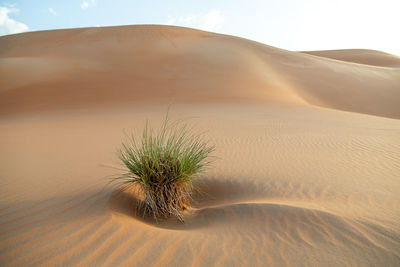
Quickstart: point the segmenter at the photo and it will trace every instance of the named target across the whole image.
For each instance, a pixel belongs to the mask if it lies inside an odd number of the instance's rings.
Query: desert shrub
[[[161,217],[167,217],[174,216],[183,222],[182,211],[191,205],[191,194],[193,190],[193,180],[197,178],[199,173],[203,171],[205,166],[209,164],[208,156],[215,149],[200,135],[194,135],[192,130],[185,124],[176,122],[170,123],[167,115],[160,129],[156,132],[147,122],[144,128],[141,138],[135,138],[133,134],[129,136],[118,152],[118,156],[128,170],[125,174],[118,178],[125,185],[137,187],[143,199],[139,208],[143,213],[143,215],[150,215],[157,219]]]

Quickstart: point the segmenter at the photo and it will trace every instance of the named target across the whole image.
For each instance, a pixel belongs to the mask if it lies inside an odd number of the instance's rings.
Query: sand
[[[0,266],[152,266],[400,266],[400,57],[372,50],[349,50],[292,52],[236,37],[171,26],[125,26],[33,32],[0,37]],[[206,135],[216,147],[214,163],[199,177],[197,185],[204,193],[194,195],[193,208],[186,212],[184,224],[172,219],[155,223],[136,214],[132,195],[126,193],[115,195],[115,188],[108,184],[109,178],[121,172],[110,167],[119,165],[115,152],[127,133],[141,130],[147,118],[157,127],[169,108],[172,119],[184,119]]]

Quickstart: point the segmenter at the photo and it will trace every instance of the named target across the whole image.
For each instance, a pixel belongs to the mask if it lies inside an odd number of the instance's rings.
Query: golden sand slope
[[[400,120],[400,69],[380,57],[378,52],[368,59],[368,65],[339,61],[337,55],[345,55],[347,61],[357,62],[360,54],[345,50],[315,55],[282,50],[239,38],[176,27],[156,26],[129,26],[36,32],[0,37],[0,266],[44,265],[87,266],[144,266],[149,265],[194,266],[259,266],[263,265],[318,266],[400,266]],[[108,177],[119,172],[101,165],[117,165],[115,151],[124,136],[123,132],[142,128],[146,118],[157,124],[164,116],[169,104],[172,118],[191,118],[199,131],[205,131],[215,146],[217,159],[199,185],[204,194],[196,194],[194,208],[187,213],[185,225],[172,220],[156,224],[135,214],[131,194],[112,195],[113,188],[107,185]]]
[[[257,103],[264,104],[272,102],[310,104],[350,111],[396,118],[400,118],[400,111],[398,107],[400,76],[400,68],[379,68],[367,65],[357,65],[283,50],[239,38],[176,27],[156,26],[94,28],[36,32],[0,37],[0,82],[0,114],[6,114],[64,108],[74,109],[80,107],[113,105],[140,103],[163,103],[167,101],[175,103]]]
[[[350,62],[375,66],[388,67],[400,67],[400,57],[379,51],[362,49],[348,49],[344,50],[332,50],[310,51],[306,51],[302,53],[339,60]]]

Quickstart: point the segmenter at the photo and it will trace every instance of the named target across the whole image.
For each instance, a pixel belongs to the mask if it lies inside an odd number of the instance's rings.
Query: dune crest
[[[394,67],[380,68],[368,65],[355,65],[344,62],[353,55],[360,58],[356,52],[311,52],[301,53],[287,51],[240,38],[178,27],[144,25],[35,32],[0,37],[0,71],[1,75],[0,92],[0,114],[4,114],[78,108],[95,106],[147,103],[240,103],[244,101],[261,104],[276,103],[310,104],[330,108],[394,118],[400,118],[400,112],[397,107],[400,96],[400,69]],[[363,55],[371,65],[379,65],[383,62],[398,62],[397,58],[378,52]],[[340,59],[339,54],[346,55],[344,61],[334,61],[319,57],[309,56],[305,53]]]
[[[374,50],[362,49],[343,49],[341,50],[331,50],[309,51],[302,51],[302,53],[323,57],[344,61],[375,66],[388,67],[393,67],[400,68],[400,57],[379,51]]]

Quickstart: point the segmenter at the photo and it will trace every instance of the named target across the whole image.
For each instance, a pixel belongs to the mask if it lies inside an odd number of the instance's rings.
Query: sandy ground
[[[128,26],[35,32],[0,37],[0,266],[74,266],[332,266],[400,266],[400,58],[383,52],[368,50],[350,50],[291,52],[240,38],[177,27],[157,26]],[[173,219],[156,223],[135,214],[132,194],[113,195],[114,187],[107,185],[110,177],[120,172],[110,167],[119,165],[115,152],[124,138],[124,132],[140,131],[147,118],[157,127],[165,115],[169,106],[171,118],[188,120],[200,132],[204,132],[216,147],[214,164],[199,179],[198,186],[204,193],[194,195],[194,207],[185,214],[186,223],[182,224]]]

